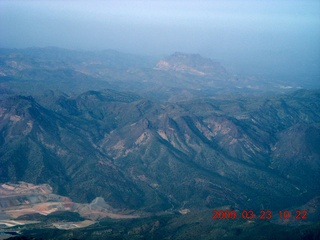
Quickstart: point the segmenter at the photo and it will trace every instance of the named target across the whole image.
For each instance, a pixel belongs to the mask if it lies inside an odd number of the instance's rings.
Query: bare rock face
[[[2,197],[7,196],[14,196],[18,194],[50,194],[52,193],[52,189],[50,185],[46,184],[36,185],[30,183],[22,182],[22,181],[18,183],[20,184],[6,183],[0,185],[0,193]]]
[[[173,71],[183,73],[200,76],[214,76],[224,74],[226,74],[226,71],[219,63],[215,62],[208,58],[204,58],[198,54],[187,54],[177,52],[172,55],[158,62],[155,68],[156,70],[167,71]]]
[[[83,218],[94,220],[107,217],[112,218],[134,218],[139,217],[136,215],[128,214],[128,211],[124,212],[112,208],[109,204],[105,202],[104,198],[100,197],[95,198],[90,204],[84,204],[73,202],[70,198],[52,193],[52,187],[47,184],[36,185],[22,181],[16,184],[10,183],[4,183],[0,185],[0,219],[7,220],[15,219],[25,215],[35,214],[48,215],[55,212],[72,212],[79,213]]]
[[[16,184],[10,183],[5,183],[0,186],[0,195],[1,193],[0,202],[0,209],[4,210],[7,209],[14,209],[19,208],[19,209],[29,206],[27,207],[33,206],[37,204],[48,202],[66,202],[71,201],[69,198],[57,195],[52,193],[52,187],[47,184],[35,185],[30,183],[22,182],[22,181]]]

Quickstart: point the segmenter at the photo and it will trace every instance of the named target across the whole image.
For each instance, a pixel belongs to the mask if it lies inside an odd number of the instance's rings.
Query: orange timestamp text
[[[270,220],[273,218],[274,214],[271,210],[261,210],[258,212],[256,212],[252,210],[244,210],[240,211],[234,210],[216,210],[216,209],[212,211],[212,219],[216,220],[225,219],[232,219],[230,220],[238,219],[251,220],[255,219],[266,220]],[[307,218],[307,214],[308,214],[307,210],[300,210],[298,209],[294,211],[284,210],[282,210],[278,211],[276,215],[280,218],[278,219],[283,219],[288,220],[286,219],[306,220]]]

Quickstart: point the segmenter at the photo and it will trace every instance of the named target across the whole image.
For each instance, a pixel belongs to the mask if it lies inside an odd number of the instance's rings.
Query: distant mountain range
[[[210,76],[212,77],[216,75],[226,76],[227,72],[219,63],[215,63],[210,59],[201,57],[199,54],[188,54],[176,52],[172,55],[158,62],[155,69],[165,71],[174,71],[184,73],[201,76]]]
[[[85,91],[94,90],[100,90],[108,88],[120,91],[128,91],[135,92],[142,96],[155,101],[163,100],[176,101],[210,96],[211,93],[222,96],[231,92],[239,94],[246,94],[278,92],[283,93],[295,89],[302,88],[299,84],[285,80],[282,82],[278,82],[251,77],[242,77],[228,71],[217,62],[203,57],[198,54],[175,53],[164,58],[156,57],[146,57],[126,54],[111,50],[96,52],[74,51],[57,48],[32,48],[28,49],[0,49],[0,87],[2,91],[9,92],[13,90],[23,94],[34,93],[48,89],[79,94]]]

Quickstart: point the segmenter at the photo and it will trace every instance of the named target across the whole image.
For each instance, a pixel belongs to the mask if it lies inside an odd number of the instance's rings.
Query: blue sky
[[[93,50],[114,49],[125,52],[149,55],[167,55],[177,51],[192,53],[199,53],[223,62],[239,71],[258,73],[296,70],[301,67],[301,72],[314,71],[320,62],[320,1],[258,0],[241,1],[229,0],[207,1],[81,1],[12,1],[0,0],[0,47],[17,48],[54,46],[75,49]]]

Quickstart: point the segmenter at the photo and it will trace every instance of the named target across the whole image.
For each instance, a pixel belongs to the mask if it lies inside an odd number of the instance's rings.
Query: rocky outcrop
[[[226,74],[226,70],[218,63],[211,60],[211,59],[202,57],[198,54],[188,54],[176,52],[172,55],[158,62],[155,68],[156,70],[167,71],[171,71],[190,74],[200,76],[217,76],[221,75]]]

